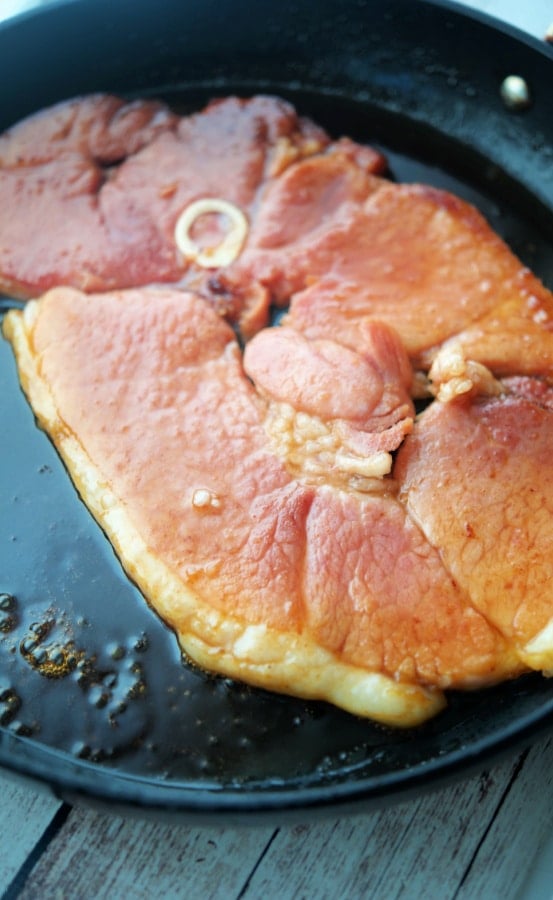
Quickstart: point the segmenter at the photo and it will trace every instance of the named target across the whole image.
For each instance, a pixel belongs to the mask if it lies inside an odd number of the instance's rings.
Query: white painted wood
[[[238,896],[247,878],[270,841],[275,829],[269,827],[244,829],[208,827],[192,828],[114,817],[89,810],[75,808],[36,866],[20,894],[20,900],[59,900],[63,898],[83,900],[117,900],[122,897],[131,900],[151,900],[155,898],[185,898],[189,900],[225,900]]]
[[[42,793],[17,783],[4,774],[0,774],[0,832],[2,842],[0,853],[0,891],[4,891],[12,881],[50,823],[60,805],[51,794]]]
[[[51,0],[0,0],[0,21],[34,8],[40,5],[44,5]]]
[[[552,900],[553,896],[553,830],[543,837],[536,850],[536,854],[531,861],[528,871],[524,879],[518,900]]]
[[[294,900],[299,897],[309,900],[332,900],[342,898],[349,900],[396,900],[447,900],[454,897],[465,872],[499,804],[518,761],[517,757],[496,767],[491,771],[412,801],[371,814],[333,822],[281,829],[253,876],[245,898],[255,900],[271,897],[280,900]]]
[[[112,817],[76,808],[43,855],[23,889],[21,900],[58,898],[61,885],[64,896],[100,900],[115,898],[185,897],[189,900],[244,898],[248,900],[310,900],[372,898],[415,900],[447,900],[455,897],[462,879],[486,834],[520,763],[518,755],[485,773],[390,808],[348,818],[276,828],[188,828]],[[534,757],[545,764],[546,756],[537,752]]]
[[[543,39],[549,25],[553,24],[553,0],[529,0],[529,2],[521,2],[521,0],[459,0],[462,4],[502,20],[538,38]]]
[[[189,900],[228,900],[243,897],[247,900],[333,900],[365,898],[413,900],[471,900],[475,898],[511,900],[538,900],[533,893],[524,893],[524,886],[532,874],[532,858],[547,842],[553,827],[553,740],[547,739],[535,745],[528,754],[517,755],[486,772],[414,800],[371,813],[340,819],[276,828],[190,828],[113,817],[84,809],[74,809],[64,826],[47,847],[20,894],[21,900],[47,900],[62,897],[104,900],[115,898],[185,897]],[[37,827],[38,795],[16,788],[23,796],[16,799],[23,820],[30,811],[34,836],[42,832]],[[25,839],[23,855],[34,841]]]
[[[458,895],[458,900],[471,900],[476,897],[483,897],[490,884],[490,873],[493,873],[493,885],[496,897],[507,898],[521,898],[521,892],[535,865],[535,854],[548,843],[553,830],[553,739],[549,739],[533,747],[498,812]],[[553,896],[553,858],[548,859],[542,854],[541,862],[544,869],[544,876],[549,878],[549,897]],[[534,896],[529,892],[527,900],[534,900]]]

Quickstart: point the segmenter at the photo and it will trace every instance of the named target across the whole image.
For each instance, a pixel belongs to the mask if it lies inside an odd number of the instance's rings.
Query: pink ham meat
[[[396,725],[415,725],[443,707],[443,689],[485,685],[532,669],[553,671],[553,465],[552,310],[551,293],[520,263],[471,206],[439,190],[384,182],[381,156],[346,139],[335,142],[281,101],[262,97],[214,102],[196,116],[178,117],[159,104],[95,97],[71,102],[21,124],[0,139],[0,268],[3,288],[25,297],[64,280],[83,289],[58,287],[6,317],[4,328],[16,354],[21,381],[41,425],[57,446],[83,498],[112,541],[126,570],[162,618],[175,630],[185,652],[203,668],[285,693],[328,700],[350,711]],[[225,200],[247,214],[248,234],[238,259],[223,268],[206,271],[174,248],[174,224],[188,204],[207,195]],[[415,420],[412,364],[429,372],[437,399]],[[224,233],[225,223],[212,213],[194,224],[193,240],[210,245]],[[292,298],[284,326],[264,331],[269,301],[283,306]],[[249,339],[243,358],[226,317]],[[155,284],[140,290],[109,290],[112,286]]]
[[[96,95],[63,103],[23,121],[0,137],[0,289],[12,295],[28,299],[57,284],[68,284],[90,292],[129,286],[185,281],[208,296],[220,311],[237,322],[242,316],[244,333],[251,333],[265,323],[270,298],[265,288],[253,282],[234,283],[230,290],[215,272],[207,273],[183,257],[175,244],[174,229],[179,216],[196,199],[214,198],[230,202],[246,215],[254,232],[263,188],[296,160],[316,153],[323,169],[330,168],[338,192],[350,176],[341,169],[351,169],[351,184],[345,187],[356,197],[366,194],[371,172],[383,170],[384,160],[378,153],[345,140],[332,146],[324,131],[306,119],[300,119],[290,105],[276,98],[258,96],[248,100],[233,98],[212,102],[199,114],[179,117],[159,103],[144,101],[128,103],[110,96]],[[221,215],[202,216],[195,225],[194,238],[200,245],[220,242],[228,226]]]
[[[359,457],[358,475],[371,458],[383,461],[378,454],[387,454],[397,448],[413,427],[414,407],[409,393],[412,381],[412,372],[405,352],[398,338],[388,327],[377,322],[367,321],[359,332],[359,344],[356,351],[329,339],[309,340],[291,328],[273,328],[260,331],[246,347],[244,358],[245,371],[254,382],[259,393],[271,403],[281,404],[281,410],[292,410],[298,418],[296,428],[300,431],[302,420],[312,445],[311,431],[304,419],[309,418],[322,429],[326,426],[328,437],[333,430],[342,462],[346,459],[352,471],[356,471],[355,459]],[[312,463],[312,454],[306,451],[306,460]],[[387,461],[391,469],[391,456]]]
[[[288,323],[312,338],[324,327],[350,347],[360,320],[368,317],[386,322],[397,330],[415,367],[428,370],[441,346],[451,340],[462,343],[466,356],[485,364],[497,375],[553,373],[552,294],[521,264],[473,207],[445,192],[418,185],[394,185],[380,178],[386,163],[381,155],[344,137],[333,144],[323,130],[299,116],[289,104],[271,97],[214,101],[196,115],[176,116],[160,103],[95,96],[60,104],[13,127],[0,140],[0,289],[19,297],[31,297],[56,284],[70,284],[89,292],[134,285],[174,283],[202,294],[248,338],[266,324],[269,304],[292,305]],[[180,215],[197,199],[226,200],[247,217],[247,236],[236,261],[209,271],[180,253],[173,234]],[[224,214],[203,214],[194,224],[192,237],[199,247],[217,245],[229,228]]]
[[[126,278],[132,280],[136,262],[129,257],[129,235],[112,233],[102,214],[100,196],[107,188],[124,159],[140,152],[162,135],[175,130],[178,119],[161,103],[140,101],[127,104],[114,96],[94,95],[60,104],[24,120],[0,138],[0,288],[11,295],[24,298],[38,295],[47,288],[58,283],[74,283],[86,290],[101,290]],[[149,274],[151,256],[159,242],[151,223],[134,224],[138,240],[143,241],[144,267]],[[128,265],[132,270],[125,276]]]
[[[309,123],[300,121],[288,103],[262,96],[246,102],[232,98],[211,104],[201,113],[179,118],[161,104],[143,101],[127,104],[117,98],[100,95],[70,101],[40,113],[15,126],[0,139],[0,197],[2,212],[0,223],[0,266],[3,288],[23,297],[35,296],[52,285],[70,283],[85,290],[105,290],[121,286],[180,280],[188,266],[177,251],[172,233],[178,216],[191,201],[203,196],[224,198],[246,210],[250,207],[263,180],[288,157],[323,147],[329,142],[322,131]]]
[[[504,380],[505,393],[492,397],[461,397],[450,403],[435,402],[419,417],[413,432],[398,453],[394,474],[401,486],[400,498],[412,520],[417,523],[432,546],[439,547],[444,564],[465,596],[513,645],[523,660],[535,668],[550,669],[553,665],[553,636],[547,627],[553,619],[553,402],[551,387],[538,379],[518,377]]]
[[[61,287],[8,316],[4,327],[17,355],[22,382],[40,422],[55,442],[85,500],[112,541],[125,567],[160,616],[174,628],[186,652],[203,667],[286,693],[326,699],[352,711],[392,724],[413,725],[442,708],[442,688],[479,686],[519,672],[522,665],[501,633],[471,606],[431,544],[397,498],[394,480],[384,478],[387,487],[377,494],[323,480],[313,483],[291,474],[267,430],[268,400],[259,395],[243,371],[240,352],[229,327],[199,297],[169,290],[120,292],[94,296],[89,304],[78,291]],[[360,422],[374,409],[391,409],[384,389],[380,401],[374,389],[368,405],[361,401]],[[387,368],[402,371],[394,348]],[[375,373],[385,368],[382,356],[373,362]],[[382,333],[374,346],[386,348]],[[353,420],[359,421],[355,402]]]
[[[343,254],[349,231],[357,219],[366,199],[387,183],[375,175],[383,167],[375,165],[374,151],[344,139],[332,145],[332,152],[297,162],[266,186],[250,237],[238,261],[222,274],[225,283],[231,288],[246,282],[258,282],[268,290],[272,301],[278,306],[287,306],[291,296],[313,282],[317,284],[323,275],[333,269],[335,251]]]
[[[451,339],[462,345],[465,355],[484,364],[498,375],[519,374],[553,375],[553,295],[524,267],[472,206],[448,193],[424,186],[390,184],[375,178],[376,187],[362,205],[349,206],[338,227],[322,232],[307,254],[298,253],[298,242],[272,245],[270,236],[236,263],[247,268],[247,274],[272,287],[276,272],[283,271],[294,291],[287,323],[312,338],[331,332],[339,341],[354,345],[360,321],[368,316],[390,324],[399,334],[414,366],[427,371],[441,346]],[[271,220],[270,201],[279,207],[283,181],[274,185],[262,213],[265,219]]]

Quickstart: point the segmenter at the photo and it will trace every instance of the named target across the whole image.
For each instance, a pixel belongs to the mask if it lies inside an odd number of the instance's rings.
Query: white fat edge
[[[458,397],[473,392],[487,396],[497,396],[504,393],[504,387],[493,375],[485,365],[467,357],[461,344],[457,342],[452,342],[443,347],[436,356],[428,374],[431,384],[431,390],[439,401],[443,403],[453,402]]]
[[[337,468],[349,474],[359,475],[370,478],[375,478],[382,477],[390,473],[392,466],[392,458],[391,454],[385,451],[378,451],[365,458],[352,455],[342,452],[337,453],[335,458]]]
[[[521,657],[525,663],[533,669],[538,670],[542,670],[546,675],[553,676],[553,617],[522,649],[520,653]]]

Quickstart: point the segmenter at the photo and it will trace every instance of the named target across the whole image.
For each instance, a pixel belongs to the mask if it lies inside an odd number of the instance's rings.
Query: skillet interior
[[[0,764],[46,781],[62,796],[187,815],[219,813],[247,814],[383,801],[461,771],[549,726],[553,718],[553,688],[536,675],[471,695],[452,695],[448,711],[423,727],[406,732],[388,730],[325,706],[268,694],[205,675],[181,663],[174,637],[154,616],[121,571],[109,545],[78,498],[49,440],[38,429],[19,389],[10,347],[0,344],[0,378],[4,432],[0,461],[0,682]],[[412,2],[325,3],[326,16],[311,22],[312,4],[272,5],[229,4],[132,3],[123,0],[114,9],[102,0],[80,0],[25,17],[0,31],[0,76],[9,70],[17,87],[1,106],[1,128],[35,108],[82,91],[99,90],[163,96],[181,109],[198,108],[209,96],[262,90],[285,96],[335,134],[345,133],[383,148],[390,159],[392,176],[403,181],[425,181],[450,189],[476,204],[524,261],[553,288],[553,121],[545,87],[553,72],[552,54],[448,7]],[[534,105],[522,115],[506,111],[498,95],[501,79],[512,71],[526,75],[535,93]],[[20,60],[45,63],[45,33],[62,57],[52,75],[35,85]]]

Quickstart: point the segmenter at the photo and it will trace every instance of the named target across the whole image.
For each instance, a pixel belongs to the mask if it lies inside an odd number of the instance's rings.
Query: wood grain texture
[[[551,792],[553,777],[553,739],[547,739],[482,773],[419,798],[367,814],[291,826],[242,828],[188,827],[114,817],[75,807],[65,824],[46,849],[18,896],[23,900],[57,900],[64,897],[97,900],[116,898],[185,897],[189,900],[297,900],[332,900],[340,897],[394,900],[471,900],[475,897],[508,900],[526,897],[522,890],[531,872],[532,857],[546,843],[553,827]]]
[[[0,852],[0,888],[3,892],[7,888],[37,844],[52,820],[60,804],[52,795],[35,791],[14,781],[7,776],[0,774],[0,833],[2,837],[2,852]]]
[[[85,900],[111,900],[125,897],[134,900],[149,900],[153,897],[185,897],[189,900],[226,900],[239,895],[250,873],[265,850],[274,832],[271,827],[246,830],[214,827],[192,828],[113,817],[85,809],[74,808],[63,829],[51,843],[32,873],[19,896],[23,900],[62,900],[66,898]]]
[[[56,900],[60,897],[96,898],[186,896],[187,900],[255,898],[322,900],[326,898],[420,898],[442,900],[456,897],[462,884],[463,896],[495,896],[480,892],[479,872],[486,873],[486,854],[497,868],[506,822],[494,829],[496,811],[509,807],[523,804],[528,785],[540,779],[552,751],[548,742],[549,751],[540,745],[529,755],[516,756],[483,773],[415,800],[375,812],[346,818],[277,828],[192,828],[123,819],[74,808],[61,832],[52,841],[28,879],[20,896],[24,900]],[[471,892],[467,871],[478,889]],[[504,900],[515,895],[504,889]],[[504,863],[498,866],[502,878]]]
[[[492,820],[517,763],[518,757],[480,775],[410,802],[369,815],[318,825],[281,829],[254,875],[245,896],[249,898],[271,897],[288,900],[299,897],[322,900],[345,897],[349,900],[377,898],[418,898],[442,900],[453,898],[483,834]]]
[[[548,739],[534,746],[524,761],[494,818],[471,868],[467,873],[458,895],[459,900],[467,900],[484,896],[490,881],[490,872],[494,872],[494,884],[495,896],[504,898],[519,897],[532,871],[533,860],[548,841],[553,830],[553,739]],[[553,857],[549,862],[550,897],[553,897]]]

